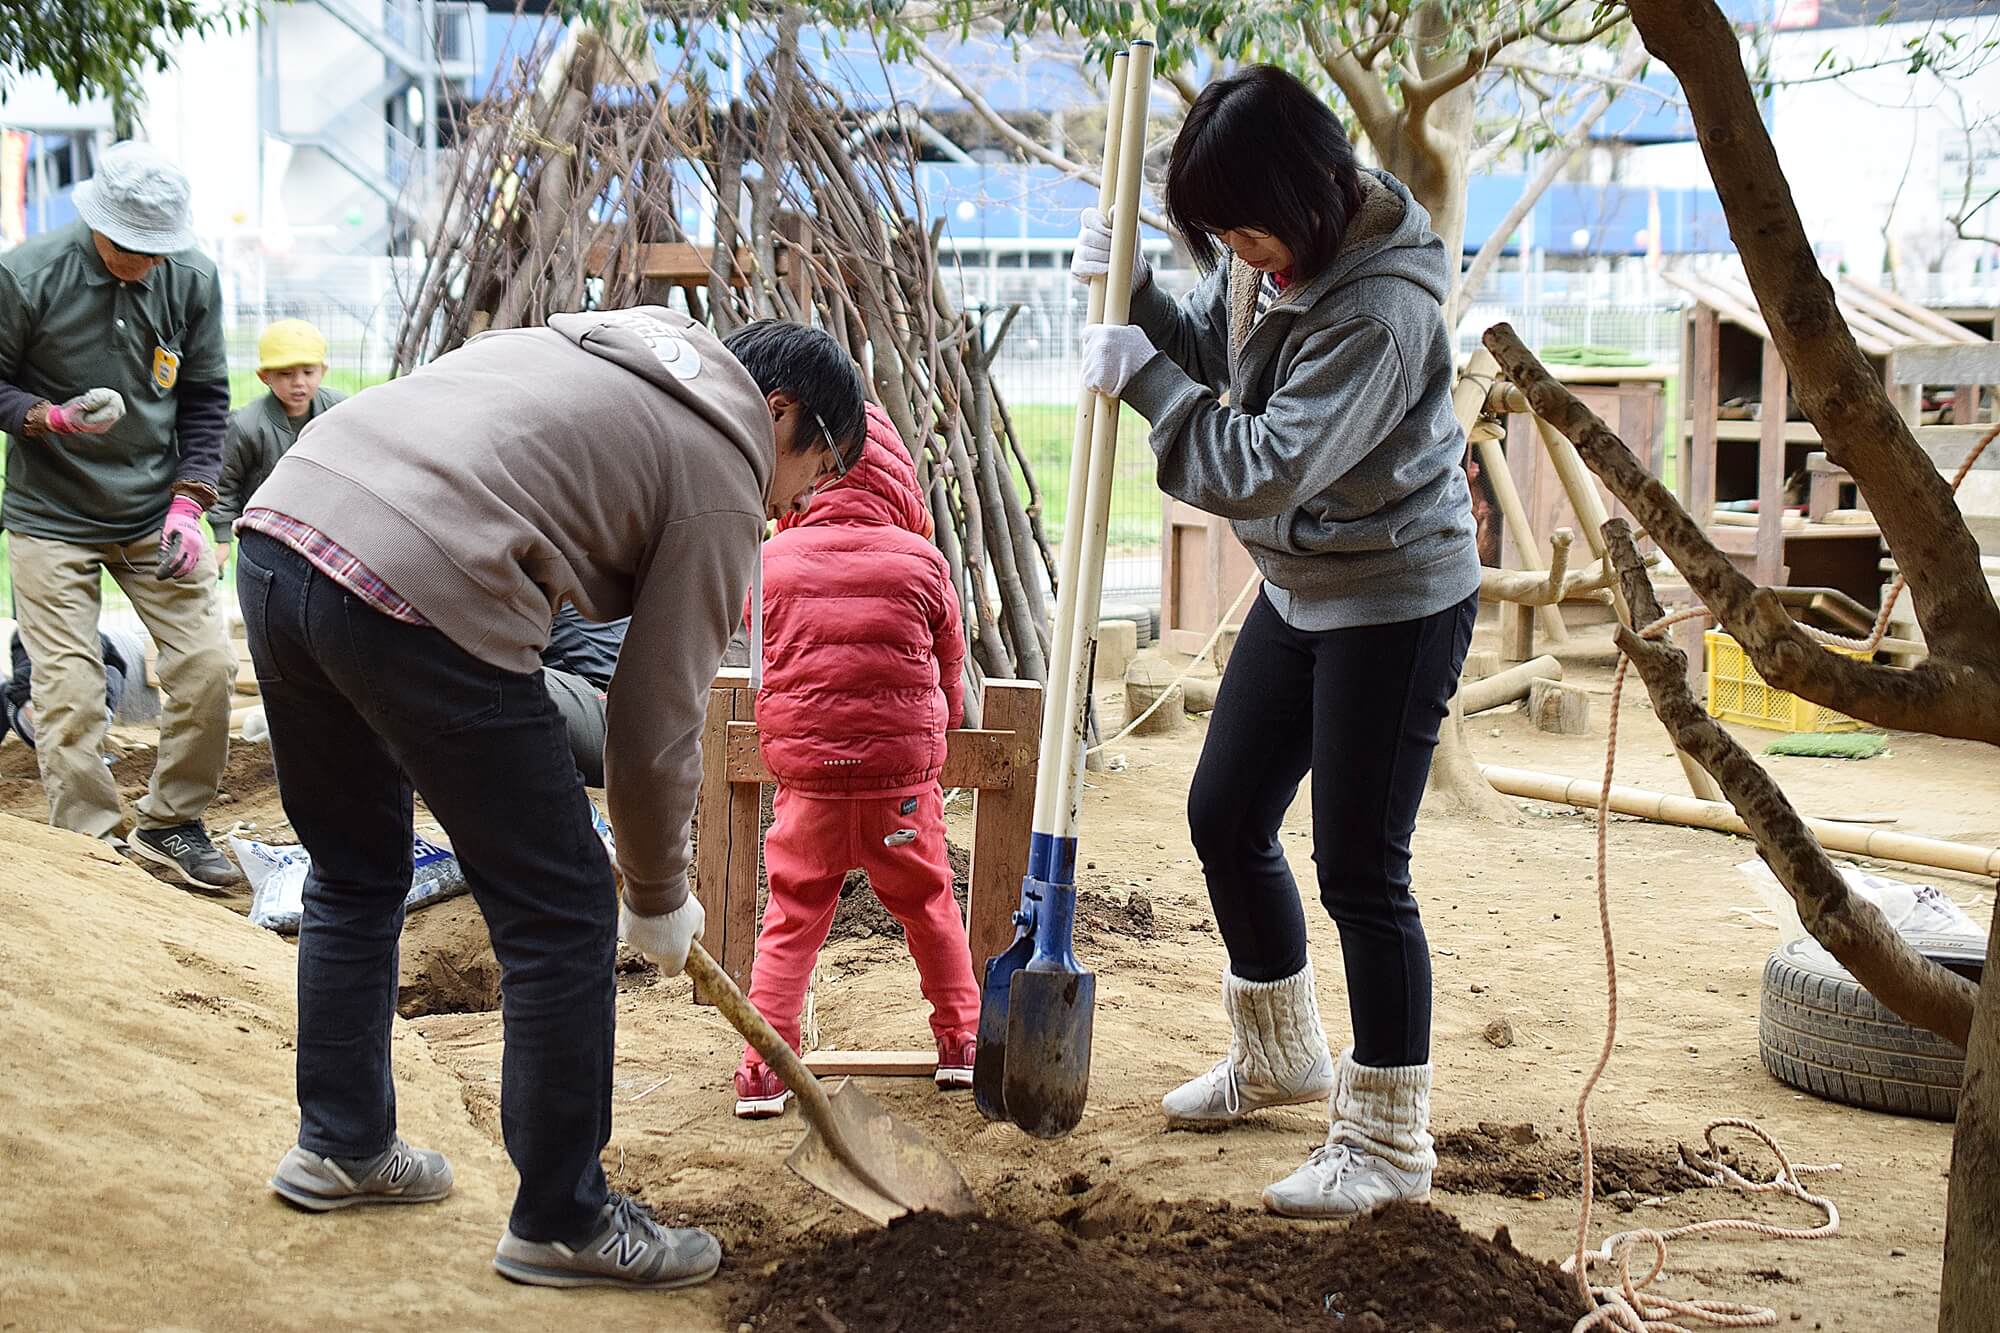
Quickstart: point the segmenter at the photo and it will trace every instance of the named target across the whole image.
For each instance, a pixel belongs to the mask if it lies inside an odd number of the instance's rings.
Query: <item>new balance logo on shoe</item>
[[[612,1232],[597,1252],[621,1268],[630,1268],[645,1257],[649,1242],[631,1233]]]
[[[391,1185],[401,1187],[404,1178],[414,1164],[412,1160],[399,1153],[393,1153],[384,1170],[384,1175]]]

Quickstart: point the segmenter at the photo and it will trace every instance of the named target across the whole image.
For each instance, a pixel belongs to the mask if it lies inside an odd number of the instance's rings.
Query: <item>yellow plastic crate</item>
[[[1848,732],[1865,729],[1866,724],[1837,711],[1803,699],[1790,692],[1769,686],[1758,674],[1747,653],[1728,633],[1711,629],[1705,633],[1707,669],[1707,712],[1720,719],[1789,733]],[[1861,651],[1824,645],[1829,651],[1860,659],[1869,656]]]

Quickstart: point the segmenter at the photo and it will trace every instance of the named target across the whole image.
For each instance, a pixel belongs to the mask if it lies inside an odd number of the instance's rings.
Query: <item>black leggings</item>
[[[1304,775],[1311,770],[1314,853],[1321,898],[1341,937],[1357,1063],[1381,1068],[1428,1062],[1432,983],[1427,943],[1410,883],[1410,841],[1440,727],[1470,642],[1478,597],[1415,621],[1307,633],[1288,626],[1260,593],[1233,649],[1189,796],[1190,829],[1235,977],[1269,982],[1295,974],[1307,965],[1307,940],[1299,890],[1280,846],[1279,827]]]

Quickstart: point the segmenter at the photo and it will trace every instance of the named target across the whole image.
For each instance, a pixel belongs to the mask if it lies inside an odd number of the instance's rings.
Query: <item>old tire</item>
[[[1872,1110],[1946,1121],[1955,1118],[1963,1069],[1963,1051],[1941,1037],[1908,1024],[1878,1002],[1817,941],[1805,936],[1781,946],[1766,963],[1760,1013],[1760,1050],[1766,1070],[1783,1083],[1831,1101]],[[1961,938],[1927,936],[1910,939],[1919,952],[1977,983],[1983,970],[1983,948]]]

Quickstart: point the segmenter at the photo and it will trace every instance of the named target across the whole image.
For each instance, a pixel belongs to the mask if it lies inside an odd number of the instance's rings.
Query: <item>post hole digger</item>
[[[1075,861],[1089,693],[1096,640],[1120,405],[1116,399],[1084,391],[1077,407],[1067,513],[1081,516],[1064,543],[1048,690],[1045,697],[1033,833],[1013,944],[985,965],[973,1087],[977,1106],[988,1119],[1010,1120],[1034,1137],[1061,1138],[1080,1122],[1088,1091],[1096,979],[1074,955]],[[1099,206],[1113,217],[1112,259],[1108,276],[1092,282],[1088,303],[1090,322],[1127,323],[1154,46],[1142,39],[1114,59],[1108,102],[1105,152]]]

